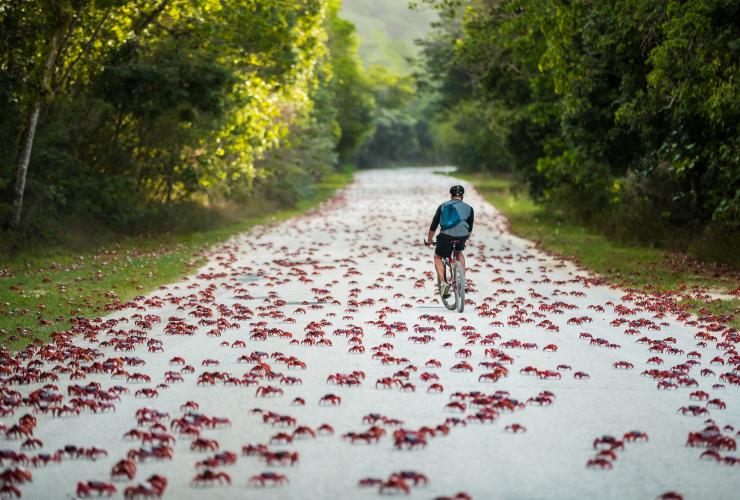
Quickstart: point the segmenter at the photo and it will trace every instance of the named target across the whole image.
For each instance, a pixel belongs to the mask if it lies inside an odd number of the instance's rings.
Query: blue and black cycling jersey
[[[443,203],[438,207],[430,226],[430,231],[435,232],[439,226],[441,214],[443,209],[446,205],[453,205],[458,212],[460,221],[457,225],[447,229],[443,229],[440,233],[442,235],[447,235],[452,237],[463,238],[467,237],[472,232],[474,221],[474,211],[472,207],[463,201],[452,199]]]

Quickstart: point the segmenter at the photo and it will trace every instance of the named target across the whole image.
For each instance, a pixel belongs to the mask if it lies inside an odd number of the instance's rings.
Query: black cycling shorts
[[[447,258],[451,256],[453,250],[451,241],[457,241],[457,250],[464,250],[467,237],[452,237],[448,235],[444,234],[439,234],[437,237],[437,243],[436,247],[435,254],[443,258]]]

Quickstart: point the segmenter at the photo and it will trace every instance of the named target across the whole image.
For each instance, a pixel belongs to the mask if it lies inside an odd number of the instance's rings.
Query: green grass
[[[723,295],[740,287],[740,274],[736,271],[715,265],[696,262],[683,255],[669,252],[660,249],[619,243],[587,227],[567,221],[560,214],[536,204],[517,187],[513,180],[505,176],[494,177],[482,174],[465,174],[455,173],[454,176],[462,178],[472,183],[478,191],[508,219],[513,233],[527,239],[537,242],[542,249],[568,257],[580,265],[597,273],[623,288],[635,288],[647,291],[678,291],[686,296],[678,302],[688,304],[694,312],[705,308],[713,314],[734,316],[732,326],[740,328],[740,299],[713,299],[699,300],[689,296],[692,291],[706,290]]]
[[[210,247],[256,225],[282,221],[317,206],[353,180],[353,169],[346,169],[341,172],[327,176],[316,188],[312,196],[299,202],[295,208],[255,214],[236,223],[212,229],[184,234],[166,234],[123,238],[116,243],[82,251],[61,247],[40,251],[35,249],[0,261],[0,345],[15,349],[21,348],[34,340],[47,341],[53,332],[67,330],[73,317],[104,314],[107,305],[146,293],[161,285],[175,281],[196,269],[203,261],[202,253]]]

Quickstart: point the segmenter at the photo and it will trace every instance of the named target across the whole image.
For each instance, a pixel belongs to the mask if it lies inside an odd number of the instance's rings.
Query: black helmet
[[[462,185],[455,185],[450,188],[450,195],[454,197],[463,196],[465,191]]]

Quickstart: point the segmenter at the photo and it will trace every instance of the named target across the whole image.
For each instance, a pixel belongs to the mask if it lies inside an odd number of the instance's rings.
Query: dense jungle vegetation
[[[0,217],[4,222],[3,251],[38,242],[72,244],[73,234],[84,240],[99,234],[137,233],[210,223],[220,214],[244,208],[251,212],[291,206],[311,196],[319,180],[350,160],[373,129],[373,118],[377,112],[376,95],[358,56],[358,41],[353,25],[339,17],[340,0],[49,0],[27,1],[3,0],[0,4],[0,138]]]
[[[435,7],[441,16],[433,34],[424,40],[425,78],[436,94],[433,125],[436,144],[449,160],[469,171],[515,172],[535,200],[572,221],[587,224],[617,238],[683,250],[702,256],[738,264],[740,236],[740,22],[740,0],[619,0],[595,2],[588,0],[423,0],[415,4]]]

